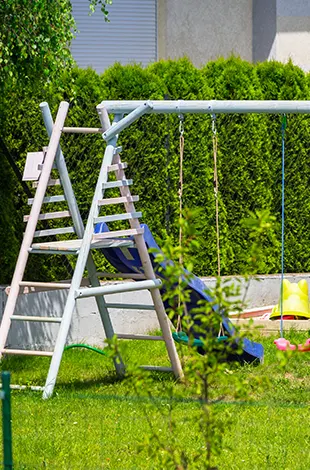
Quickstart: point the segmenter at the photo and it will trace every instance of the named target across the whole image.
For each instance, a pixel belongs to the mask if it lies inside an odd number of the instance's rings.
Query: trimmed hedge
[[[94,71],[75,69],[61,78],[62,86],[57,88],[51,84],[42,90],[24,90],[22,95],[15,89],[8,91],[3,102],[5,110],[10,110],[2,120],[3,138],[13,154],[18,156],[17,163],[22,171],[27,151],[39,150],[47,141],[38,106],[40,101],[48,100],[54,116],[61,99],[70,100],[71,106],[66,125],[99,126],[95,106],[104,99],[124,100],[143,99],[257,99],[309,99],[309,76],[293,65],[271,62],[254,65],[233,57],[212,62],[198,70],[186,59],[158,62],[144,69],[137,65],[123,66],[116,64],[99,77]],[[273,234],[264,241],[264,261],[260,273],[278,272],[280,268],[281,175],[281,117],[277,115],[218,115],[217,119],[221,254],[222,274],[241,274],[245,272],[251,242],[241,222],[251,211],[267,209],[277,218]],[[179,121],[177,115],[153,115],[144,117],[120,134],[120,143],[123,148],[123,159],[129,163],[128,176],[134,179],[134,193],[140,196],[139,209],[143,210],[143,218],[157,237],[171,236],[176,242],[178,237]],[[184,120],[185,133],[184,166],[184,206],[198,210],[195,221],[200,238],[200,252],[195,254],[195,273],[202,275],[213,275],[217,273],[216,252],[215,207],[213,184],[213,157],[211,119],[209,115],[185,115]],[[310,271],[310,261],[308,255],[310,194],[308,189],[310,174],[308,161],[309,149],[309,117],[305,115],[289,115],[286,137],[286,271],[291,272]],[[62,146],[82,214],[86,219],[104,150],[101,135],[64,135]],[[22,210],[19,210],[14,222],[2,228],[1,239],[11,238],[12,254],[5,257],[0,282],[7,282],[11,276],[13,263],[20,242]],[[52,279],[66,276],[63,264],[52,259],[48,264],[37,256],[35,265],[30,266],[29,277],[43,276]],[[18,191],[17,198],[24,211],[24,196]],[[9,204],[1,208],[5,216],[10,212]]]

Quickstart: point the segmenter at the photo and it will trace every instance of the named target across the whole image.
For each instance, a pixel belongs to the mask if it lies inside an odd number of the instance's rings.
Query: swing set
[[[134,209],[139,196],[131,194],[130,189],[133,181],[126,178],[125,171],[127,163],[122,161],[120,155],[123,149],[117,144],[120,133],[144,115],[149,114],[167,113],[182,116],[188,113],[212,115],[214,170],[214,188],[216,207],[218,273],[220,276],[220,252],[217,167],[217,138],[215,116],[219,114],[247,113],[261,113],[284,114],[293,113],[310,114],[310,101],[104,101],[97,106],[100,128],[66,127],[65,122],[69,107],[69,103],[61,102],[54,123],[47,102],[40,105],[44,122],[49,139],[49,146],[42,151],[28,154],[24,175],[25,179],[32,181],[36,192],[34,198],[28,200],[31,210],[29,215],[24,217],[27,223],[0,327],[0,356],[9,355],[46,356],[52,358],[43,391],[43,398],[49,398],[53,393],[77,300],[82,298],[95,297],[106,338],[113,338],[164,341],[171,367],[144,365],[144,369],[171,372],[178,378],[183,378],[183,371],[176,347],[175,341],[189,341],[184,336],[185,332],[178,331],[174,341],[166,309],[160,291],[163,286],[156,264],[154,251],[159,249],[147,225],[139,222],[142,214]],[[72,187],[60,141],[62,133],[101,134],[106,146],[87,222],[84,226]],[[28,257],[34,255],[75,255],[77,259],[71,282],[36,282],[23,279]],[[114,308],[141,310],[155,310],[163,336],[117,334],[114,329],[109,312]],[[26,349],[24,343],[13,349],[8,339],[13,324],[20,322],[54,323],[59,327],[53,351],[46,351],[30,348]],[[67,289],[68,293],[62,316],[55,317],[48,310],[37,316],[16,313],[16,304],[19,295],[26,293],[25,289],[37,290]],[[214,303],[201,279],[193,276],[189,279],[187,288],[191,290],[191,298],[187,308],[189,312],[202,300]],[[109,295],[121,293],[148,290],[154,305],[109,302]],[[242,337],[242,352],[239,357],[246,362],[262,361],[264,353],[263,346]],[[99,250],[119,272],[111,273],[98,271],[92,251]],[[179,189],[180,215],[182,212],[184,130],[182,121],[180,128],[180,185]],[[46,229],[37,228],[38,220],[65,219],[69,217],[73,225]],[[222,332],[219,341],[229,337],[235,337],[235,330],[230,320],[222,316]],[[282,221],[282,279],[284,270],[284,148],[283,144]],[[68,210],[41,213],[41,208],[58,202],[67,203]],[[122,377],[125,372],[125,365],[120,354],[114,360],[115,372]],[[108,225],[116,221],[129,222],[129,229],[110,230]],[[125,279],[122,283],[103,286],[99,280],[103,279]],[[59,186],[63,189],[63,195],[48,194],[49,188]],[[104,210],[109,206],[125,208],[124,213],[116,210],[112,216]],[[120,190],[120,197],[108,196],[111,188]],[[90,287],[85,287],[83,275],[86,268]],[[55,179],[50,176],[54,167],[60,177]],[[61,239],[63,234],[71,234],[72,239]],[[43,238],[42,242],[34,242],[34,238]],[[109,115],[114,115],[112,124]],[[50,241],[51,236],[55,237],[56,241]],[[182,232],[180,231],[180,240],[182,244]],[[111,180],[111,174],[116,176]]]

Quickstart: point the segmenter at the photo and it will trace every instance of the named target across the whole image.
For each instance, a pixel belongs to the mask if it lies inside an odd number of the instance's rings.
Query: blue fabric
[[[119,272],[128,273],[143,273],[143,268],[137,248],[130,248],[123,250],[120,248],[106,248],[101,250],[107,259]],[[212,298],[208,290],[202,280],[196,276],[192,275],[187,287],[190,289],[190,300],[187,307],[189,314],[193,308],[196,308],[200,300],[206,300],[212,303]],[[257,359],[262,360],[264,355],[264,350],[262,345],[247,339],[243,339],[243,353],[239,358],[247,362],[251,362]],[[140,224],[144,229],[144,238],[148,249],[152,248],[156,250],[160,250],[150,230],[146,224]],[[235,328],[228,318],[222,316],[222,324],[226,335],[231,336],[235,336]],[[156,273],[160,278],[163,274],[158,272],[159,265],[156,261],[156,253],[150,253],[150,257]],[[110,231],[105,223],[100,223],[95,226],[95,233],[100,233]],[[216,309],[215,305],[213,308]]]

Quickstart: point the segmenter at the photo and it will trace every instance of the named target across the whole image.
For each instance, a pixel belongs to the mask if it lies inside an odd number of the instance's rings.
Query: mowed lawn
[[[12,412],[14,469],[96,470],[101,469],[159,469],[149,455],[145,441],[151,426],[165,443],[170,441],[169,410],[177,426],[176,446],[190,453],[204,452],[204,442],[196,424],[201,406],[185,385],[175,383],[171,375],[156,373],[146,373],[151,382],[138,394],[129,379],[117,381],[110,359],[87,350],[70,350],[65,352],[53,398],[43,402],[40,392],[12,391]],[[237,402],[229,397],[213,405],[224,417],[228,411],[230,424],[225,429],[223,450],[217,460],[218,468],[223,470],[240,469],[271,469],[310,470],[310,353],[301,353],[293,355],[284,369],[280,367],[272,338],[260,338],[265,347],[265,363],[257,366],[233,366],[231,374],[243,379],[253,379],[264,376],[269,378],[269,384],[264,385],[263,389],[257,388],[249,381],[248,387],[249,402]],[[50,359],[25,357],[10,357],[2,363],[2,369],[11,371],[13,384],[43,385]],[[124,343],[124,359],[129,363],[168,365],[164,345],[160,342],[129,341]],[[286,337],[297,342],[304,342],[306,335],[292,333]],[[174,399],[169,398],[167,390],[172,388]],[[184,354],[188,353],[187,347],[181,347]],[[152,397],[146,391],[151,387]]]

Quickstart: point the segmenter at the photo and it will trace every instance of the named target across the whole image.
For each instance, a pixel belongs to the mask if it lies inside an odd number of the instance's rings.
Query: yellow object
[[[310,318],[309,306],[308,285],[305,279],[300,280],[298,283],[290,283],[286,278],[283,282],[283,316],[293,316],[297,317]],[[278,304],[274,307],[270,316],[270,319],[275,319],[281,317],[280,304],[280,300]]]

